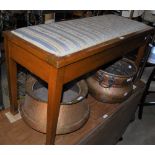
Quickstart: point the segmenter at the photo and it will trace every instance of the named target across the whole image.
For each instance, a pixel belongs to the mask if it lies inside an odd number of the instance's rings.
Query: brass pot
[[[120,60],[111,66],[107,68],[104,70],[100,70],[94,75],[86,79],[87,82],[90,94],[99,101],[103,102],[112,103],[116,103],[121,102],[128,98],[131,94],[133,89],[133,79],[137,71],[137,68],[133,61],[129,60],[124,58],[125,59]]]
[[[82,80],[78,82],[72,87],[73,88],[63,92],[64,95],[66,91],[66,96],[70,96],[68,91],[78,91],[74,94],[73,92],[74,98],[70,99],[67,99],[67,97],[63,97],[63,100],[60,106],[60,110],[58,119],[57,128],[56,134],[64,134],[72,132],[78,129],[84,125],[88,119],[89,115],[89,105],[83,100],[86,96],[88,92],[88,88],[87,85],[84,80]],[[31,77],[27,79],[26,84],[26,92],[25,101],[24,103],[20,105],[20,111],[23,118],[26,123],[31,127],[36,130],[41,132],[46,133],[47,107],[47,89],[44,87],[35,90],[34,88],[36,83],[38,82],[35,78]],[[40,89],[44,89],[40,92]],[[37,95],[41,94],[41,96]]]

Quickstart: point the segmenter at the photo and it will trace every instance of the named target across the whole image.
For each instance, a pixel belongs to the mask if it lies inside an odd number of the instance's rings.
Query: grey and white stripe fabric
[[[109,40],[129,34],[138,31],[148,28],[148,26],[142,23],[135,21],[127,19],[126,18],[114,15],[104,15],[102,16],[98,16],[80,19],[71,20],[53,23],[48,24],[44,24],[33,26],[26,27],[17,29],[12,31],[12,33],[29,42],[35,45],[48,52],[60,57],[74,53],[87,48],[98,44]]]

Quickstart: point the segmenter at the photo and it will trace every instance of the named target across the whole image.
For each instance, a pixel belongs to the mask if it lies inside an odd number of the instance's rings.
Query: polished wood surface
[[[14,35],[10,32],[4,32],[5,42],[5,49],[7,62],[9,83],[11,110],[13,114],[17,113],[18,106],[17,99],[16,72],[16,63],[21,65],[48,83],[49,94],[48,97],[48,104],[47,125],[47,129],[46,144],[54,144],[58,116],[59,112],[61,96],[61,92],[64,84],[79,77],[80,76],[85,74],[117,58],[121,58],[125,54],[131,51],[136,48],[140,48],[146,44],[148,37],[154,33],[153,28],[148,29],[127,35],[122,38],[117,38],[86,49],[73,54],[62,57],[58,57],[43,50]],[[143,54],[139,54],[145,51],[145,48],[141,48],[144,50],[139,50],[138,53],[137,61],[142,59]]]

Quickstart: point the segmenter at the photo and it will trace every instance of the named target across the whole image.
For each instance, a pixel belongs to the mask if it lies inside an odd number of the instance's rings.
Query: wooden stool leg
[[[18,109],[17,94],[17,67],[16,62],[9,58],[8,59],[7,63],[8,71],[8,79],[9,87],[9,91],[10,95],[9,93],[10,99],[10,110],[12,114],[14,114],[18,113]]]
[[[8,46],[8,42],[6,38],[4,39],[5,53],[7,67],[8,83],[9,89],[10,105],[10,110],[12,114],[14,114],[18,113],[18,109],[17,94],[17,66],[16,62],[12,59],[11,58],[11,51],[9,47]]]
[[[63,86],[63,77],[64,73],[62,69],[59,69],[54,72],[51,72],[49,81],[48,86],[48,101],[47,118],[47,131],[46,140],[46,144],[54,144],[56,132],[58,118],[60,106],[61,99],[61,95]]]

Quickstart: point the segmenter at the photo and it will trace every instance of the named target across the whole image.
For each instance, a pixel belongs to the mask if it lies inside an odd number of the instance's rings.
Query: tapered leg
[[[18,109],[17,94],[17,66],[16,62],[12,59],[11,58],[11,49],[9,45],[8,41],[5,37],[4,41],[5,53],[7,67],[8,83],[9,89],[10,105],[10,110],[12,114],[14,114],[18,113]]]
[[[17,67],[16,62],[9,58],[8,58],[7,62],[8,72],[8,78],[9,88],[10,104],[10,110],[12,114],[14,114],[18,113],[18,109],[17,94]]]
[[[49,78],[48,89],[48,101],[47,118],[47,131],[46,140],[46,144],[54,144],[56,132],[58,118],[60,106],[61,99],[61,95],[63,86],[63,78],[64,74],[63,69],[55,69],[55,72],[51,71]]]

